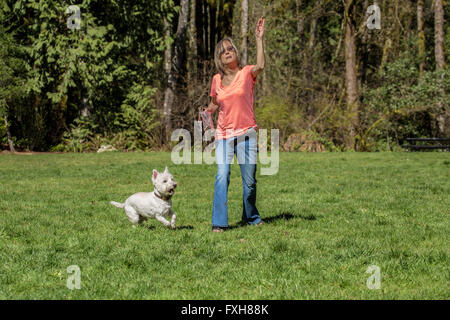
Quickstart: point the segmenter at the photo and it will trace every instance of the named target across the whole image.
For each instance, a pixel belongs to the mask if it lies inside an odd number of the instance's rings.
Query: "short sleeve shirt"
[[[215,138],[217,140],[226,139],[246,133],[248,129],[253,128],[257,129],[254,111],[254,86],[256,81],[251,72],[253,65],[248,65],[238,71],[234,79],[231,84],[225,87],[222,84],[221,75],[217,74],[212,78],[210,96],[215,97],[219,107],[219,112],[218,121]]]

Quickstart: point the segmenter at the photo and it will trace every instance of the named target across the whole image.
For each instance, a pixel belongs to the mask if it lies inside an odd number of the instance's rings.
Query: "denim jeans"
[[[215,183],[212,216],[212,227],[228,227],[227,197],[230,180],[230,165],[236,153],[240,168],[243,186],[243,207],[242,218],[243,222],[250,224],[258,224],[261,220],[260,215],[256,207],[256,170],[257,148],[256,132],[254,128],[250,128],[246,133],[240,136],[227,139],[217,140],[215,143],[215,148],[217,167],[217,173]]]

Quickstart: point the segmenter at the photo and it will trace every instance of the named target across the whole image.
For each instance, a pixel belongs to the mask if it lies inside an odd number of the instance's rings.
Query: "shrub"
[[[381,72],[379,81],[381,85],[376,88],[364,88],[362,92],[363,106],[360,116],[362,133],[361,140],[361,149],[369,151],[379,151],[383,144],[377,141],[382,140],[387,150],[392,150],[393,144],[397,146],[402,145],[407,137],[418,136],[439,136],[439,131],[436,120],[437,115],[447,112],[448,118],[448,101],[450,101],[450,74],[449,69],[438,71],[427,71],[421,77],[412,56],[407,55],[387,65],[385,69]]]

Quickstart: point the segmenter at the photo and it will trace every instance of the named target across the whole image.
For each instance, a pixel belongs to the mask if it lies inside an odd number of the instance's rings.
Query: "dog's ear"
[[[164,173],[168,173],[168,167],[166,165]]]
[[[157,170],[153,169],[153,171],[152,180],[156,180],[158,174]]]

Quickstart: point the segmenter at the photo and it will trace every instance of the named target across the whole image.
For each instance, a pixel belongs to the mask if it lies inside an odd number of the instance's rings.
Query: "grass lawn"
[[[133,153],[0,155],[0,299],[449,299],[450,152],[409,153],[280,153],[279,173],[269,176],[257,175],[257,206],[266,224],[260,227],[240,226],[242,203],[242,184],[238,164],[232,165],[228,204],[231,229],[221,234],[211,233],[211,214],[216,165],[176,165],[171,162],[170,153]],[[179,183],[172,204],[177,217],[177,230],[169,230],[155,220],[149,220],[141,227],[132,229],[124,211],[109,204],[110,199],[121,202],[137,191],[152,191],[151,174],[153,168],[162,171],[166,165]],[[77,264],[81,271],[81,290],[69,290],[66,285],[69,274],[66,267]],[[371,264],[379,267],[381,279],[379,290],[370,290],[365,283],[371,274],[365,272]]]

